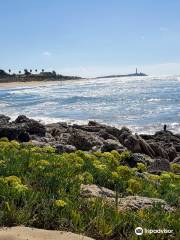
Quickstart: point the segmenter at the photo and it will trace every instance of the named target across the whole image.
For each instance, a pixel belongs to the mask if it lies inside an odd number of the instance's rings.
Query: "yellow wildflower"
[[[9,177],[5,177],[5,180],[8,184],[13,185],[21,184],[21,179],[16,176],[7,176]]]
[[[55,200],[54,202],[54,206],[60,208],[62,208],[66,206],[67,204],[64,200],[58,199],[60,200]]]
[[[130,177],[132,172],[131,173],[131,169],[127,166],[119,166],[118,168],[117,166],[117,171],[119,175],[123,178],[129,178]]]

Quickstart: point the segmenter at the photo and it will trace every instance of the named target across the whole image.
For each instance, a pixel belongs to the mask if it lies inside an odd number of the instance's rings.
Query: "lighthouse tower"
[[[137,69],[136,67],[136,76],[138,74]]]

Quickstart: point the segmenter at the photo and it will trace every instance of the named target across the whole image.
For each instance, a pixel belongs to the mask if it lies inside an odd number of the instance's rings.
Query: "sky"
[[[10,69],[14,72],[25,69],[44,69],[48,71],[54,70],[60,73],[65,74],[84,76],[90,77],[111,74],[122,74],[135,72],[135,68],[150,75],[163,75],[180,74],[180,0],[50,0],[0,0],[0,69]]]

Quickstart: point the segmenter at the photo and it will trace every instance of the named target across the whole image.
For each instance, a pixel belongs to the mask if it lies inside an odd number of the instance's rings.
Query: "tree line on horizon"
[[[19,70],[17,74],[11,71],[13,70],[9,69],[6,71],[2,69],[0,69],[0,77],[3,78],[20,76],[24,77],[25,75],[25,77],[30,76],[35,76],[43,78],[47,78],[64,79],[78,79],[81,77],[73,76],[66,76],[59,74],[55,73],[57,72],[53,70],[54,71],[48,71],[50,72],[43,70],[45,69],[41,69],[41,70],[38,74],[38,69],[35,69],[34,71],[36,75],[33,75],[33,70],[31,69],[27,70],[29,69],[24,69],[23,71]]]
[[[2,69],[0,69],[0,76],[2,77],[15,76],[19,75],[17,76],[23,75],[28,76],[32,74],[33,74],[33,70],[31,69],[27,70],[29,69],[24,69],[23,71],[19,70],[18,73],[15,73],[11,71],[13,70],[9,69],[6,71]],[[50,71],[48,72],[43,69],[41,69],[41,70],[38,74],[38,70],[36,68],[34,71],[35,74],[50,76],[56,76],[60,75],[55,73],[57,72],[53,70],[54,71]],[[61,74],[60,76],[62,76]]]
[[[22,74],[24,71],[24,74],[31,73],[33,73],[33,70],[31,69],[27,70],[29,69],[25,69],[23,71],[19,70],[18,73],[18,74]],[[12,74],[12,70],[10,69],[9,68],[7,72],[9,72],[7,73]],[[40,73],[44,73],[46,71],[43,69],[42,68]],[[38,69],[35,69],[34,72],[37,73],[38,73]],[[5,74],[6,72],[5,70],[4,70],[0,70],[0,71],[4,71]],[[56,71],[51,71],[54,72]],[[15,74],[14,72],[13,74]]]

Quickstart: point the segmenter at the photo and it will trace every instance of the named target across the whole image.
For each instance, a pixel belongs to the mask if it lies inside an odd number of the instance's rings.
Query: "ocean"
[[[105,123],[117,127],[126,126],[138,133],[148,133],[152,134],[156,131],[163,129],[163,124],[167,124],[168,129],[180,134],[180,76],[152,77],[148,76],[146,77],[135,77],[113,78],[92,79],[57,82],[45,82],[34,86],[26,87],[0,88],[0,114],[5,114],[15,119],[18,115],[23,114],[29,117],[40,120],[47,123],[61,121],[65,121],[69,123],[77,123],[82,124],[86,123],[90,120],[95,120],[101,123]]]

